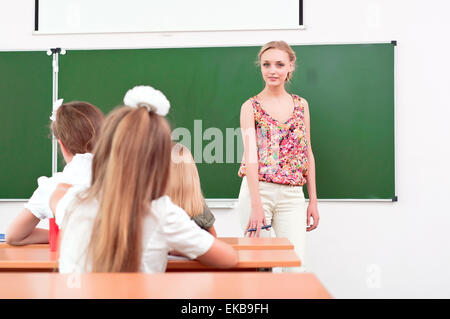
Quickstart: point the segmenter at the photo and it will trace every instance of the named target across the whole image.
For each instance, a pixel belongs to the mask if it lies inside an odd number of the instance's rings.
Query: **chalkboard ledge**
[[[206,202],[209,208],[220,209],[220,208],[227,209],[232,209],[237,208],[238,204],[238,199],[206,199]],[[377,199],[378,198],[366,199],[318,199],[318,202],[398,202],[398,197],[396,196],[392,198],[381,199],[383,198]],[[309,202],[309,199],[304,199],[308,202]]]

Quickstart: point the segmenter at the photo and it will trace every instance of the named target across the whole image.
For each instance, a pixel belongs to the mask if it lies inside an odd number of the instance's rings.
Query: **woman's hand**
[[[308,206],[307,213],[307,226],[306,231],[308,232],[313,230],[317,228],[319,223],[319,214],[317,204],[318,203],[314,201],[310,201]],[[311,226],[310,223],[311,217],[313,219],[313,223]]]
[[[256,208],[252,208],[252,212],[250,216],[248,225],[247,226],[245,231],[245,235],[249,234],[248,235],[248,237],[259,237],[260,235],[261,227],[266,225],[266,222],[264,210],[263,211],[262,205],[257,205],[257,207]],[[256,229],[256,231],[249,231],[249,229]],[[267,229],[265,230],[269,230],[271,229]]]

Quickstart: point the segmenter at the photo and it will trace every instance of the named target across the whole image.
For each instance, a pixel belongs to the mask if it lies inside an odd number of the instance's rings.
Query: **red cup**
[[[50,251],[56,251],[57,249],[58,240],[59,228],[55,221],[55,218],[50,218],[49,221],[50,221],[49,228],[49,241]]]

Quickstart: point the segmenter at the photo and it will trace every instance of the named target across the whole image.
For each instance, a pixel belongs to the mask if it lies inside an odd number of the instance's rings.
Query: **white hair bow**
[[[52,114],[50,117],[51,121],[54,122],[56,121],[56,115],[57,111],[59,108],[63,103],[63,99],[58,99],[60,100],[56,100],[53,105],[53,109]]]
[[[128,90],[124,98],[124,104],[131,107],[145,107],[149,112],[153,111],[159,115],[164,116],[168,114],[170,107],[170,103],[164,94],[160,91],[150,86],[136,86],[129,90]]]

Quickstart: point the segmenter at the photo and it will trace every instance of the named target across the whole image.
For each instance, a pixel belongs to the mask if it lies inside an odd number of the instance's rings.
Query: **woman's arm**
[[[202,255],[197,257],[197,260],[203,264],[220,268],[230,268],[235,266],[238,261],[237,257],[237,253],[234,248],[230,245],[215,238],[210,248],[206,253]]]
[[[36,226],[40,221],[29,209],[25,208],[18,215],[9,226],[6,233],[6,242],[11,245],[23,245],[32,244],[49,243],[49,234],[47,229],[36,228]]]
[[[318,227],[319,221],[319,214],[317,204],[317,199],[315,177],[315,162],[313,153],[312,149],[310,131],[310,119],[309,106],[306,100],[303,98],[304,104],[304,119],[306,130],[306,134],[308,146],[307,154],[308,160],[308,164],[307,185],[309,197],[309,203],[307,211],[307,231],[311,231]],[[313,222],[310,226],[310,220],[312,216]]]
[[[249,232],[249,237],[259,237],[261,226],[266,225],[265,215],[263,209],[259,192],[258,167],[258,160],[256,138],[256,134],[253,111],[253,107],[250,101],[246,101],[241,108],[240,120],[244,149],[244,160],[246,167],[246,174],[251,200],[251,212],[249,221],[245,231],[251,228],[256,228],[258,231]]]

